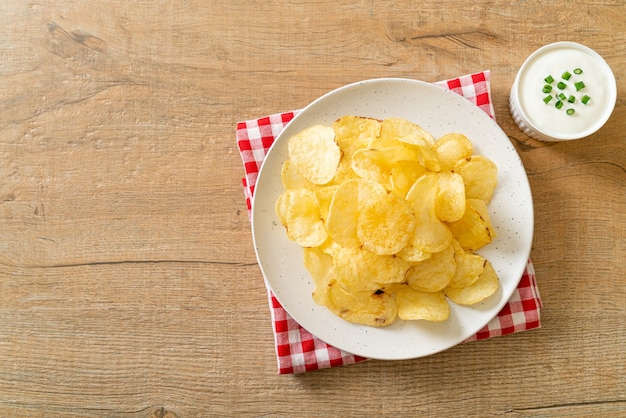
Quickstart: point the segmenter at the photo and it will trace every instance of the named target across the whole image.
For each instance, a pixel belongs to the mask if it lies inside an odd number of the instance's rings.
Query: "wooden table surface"
[[[626,416],[626,242],[626,103],[626,41],[624,0],[507,2],[446,0],[414,2],[334,1],[179,1],[63,0],[43,1],[4,0],[0,4],[0,416],[128,416],[133,417],[290,416]],[[340,85],[368,78],[405,77],[434,81],[490,68],[496,118],[521,155],[532,187],[536,217],[532,255],[544,304],[541,329],[461,345],[427,358],[396,362],[372,361],[298,375],[278,375],[265,288],[255,257],[241,183],[243,171],[235,140],[235,122],[300,107]],[[569,143],[545,144],[530,139],[517,128],[508,112],[508,93],[517,69],[528,55],[544,44],[565,39],[590,45],[606,59],[617,77],[618,99],[612,118],[596,135]]]

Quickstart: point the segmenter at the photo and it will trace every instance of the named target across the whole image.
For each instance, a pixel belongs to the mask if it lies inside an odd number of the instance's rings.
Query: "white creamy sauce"
[[[608,77],[602,64],[594,57],[581,50],[569,47],[548,50],[534,58],[519,79],[519,99],[521,107],[531,123],[548,134],[557,135],[572,135],[593,130],[598,123],[602,122],[602,118],[610,104],[609,95],[610,86]],[[569,103],[567,99],[562,100],[563,106],[560,110],[555,105],[558,99],[554,97],[561,92],[567,96],[574,95],[575,103]],[[549,75],[553,76],[552,93],[545,93],[541,90],[547,83],[543,80]],[[583,80],[585,87],[576,92],[575,83]],[[562,75],[566,70],[571,74],[571,78],[567,80],[562,79]],[[556,85],[561,81],[568,86],[561,91]],[[581,100],[585,94],[591,98],[585,106]],[[554,98],[548,103],[544,103],[544,98],[551,94]],[[574,74],[574,68],[583,70],[582,74]],[[575,110],[572,115],[568,115],[566,111],[571,108]]]

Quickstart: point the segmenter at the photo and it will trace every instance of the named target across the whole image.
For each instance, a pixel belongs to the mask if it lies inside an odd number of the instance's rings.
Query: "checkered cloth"
[[[368,359],[345,352],[327,344],[314,336],[302,327],[288,314],[275,297],[269,288],[268,296],[273,326],[279,374],[297,373],[359,362]],[[246,174],[242,181],[249,215],[258,172],[267,152],[276,137],[299,111],[292,111],[268,116],[257,119],[239,122],[237,126],[237,141]],[[531,260],[529,260],[518,287],[504,307],[494,319],[476,334],[465,342],[500,336],[540,327],[540,309],[542,305]],[[490,95],[490,71],[481,72],[434,83],[439,86],[456,92],[478,106],[491,117],[495,119],[493,106]]]

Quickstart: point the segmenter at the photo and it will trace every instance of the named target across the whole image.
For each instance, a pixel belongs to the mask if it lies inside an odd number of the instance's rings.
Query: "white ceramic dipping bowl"
[[[539,140],[552,142],[573,140],[586,137],[596,132],[607,122],[614,108],[617,95],[617,89],[614,75],[606,61],[592,49],[575,42],[557,42],[539,48],[526,59],[517,74],[511,89],[509,103],[512,116],[519,128],[529,136]]]

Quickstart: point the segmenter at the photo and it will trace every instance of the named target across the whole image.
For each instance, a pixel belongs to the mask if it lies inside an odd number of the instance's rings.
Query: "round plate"
[[[475,105],[459,95],[429,83],[408,79],[384,78],[362,81],[342,87],[317,99],[296,116],[276,139],[265,159],[257,179],[252,212],[252,231],[256,254],[266,282],[287,312],[308,331],[330,345],[356,355],[378,359],[406,359],[422,357],[450,348],[472,336],[498,314],[516,288],[525,269],[531,248],[533,229],[533,211],[532,198],[526,174],[520,158],[506,135],[494,121]],[[423,321],[405,321],[398,319],[389,327],[377,328],[350,323],[336,316],[325,308],[314,303],[311,296],[315,284],[303,265],[303,249],[287,238],[284,228],[278,220],[274,210],[276,199],[283,190],[280,178],[281,165],[288,159],[287,144],[290,137],[305,128],[317,124],[331,125],[336,119],[348,114],[382,119],[393,117],[408,119],[423,127],[436,138],[446,133],[461,132],[473,141],[476,153],[490,158],[498,166],[498,185],[488,209],[498,237],[479,253],[490,260],[499,276],[501,285],[497,293],[483,302],[471,307],[463,307],[450,302],[451,312],[449,319],[439,323]]]

